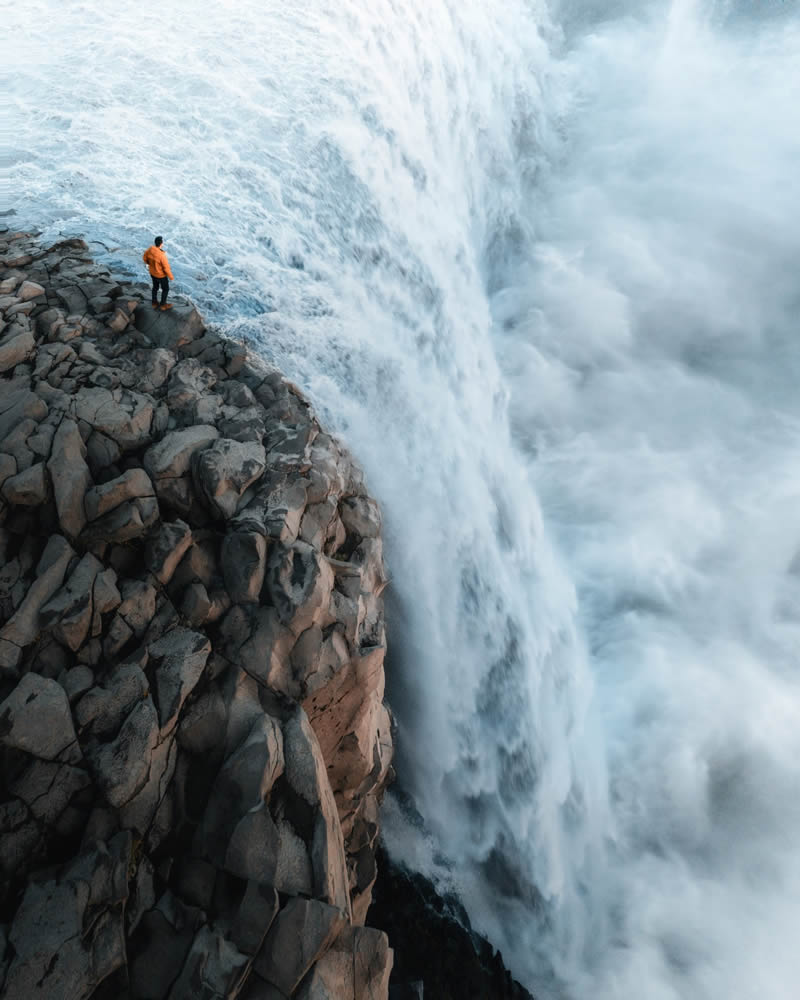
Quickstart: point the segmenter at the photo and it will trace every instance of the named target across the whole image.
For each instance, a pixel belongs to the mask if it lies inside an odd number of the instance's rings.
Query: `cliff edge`
[[[11,1000],[181,1000],[386,999],[393,956],[384,932],[363,927],[374,881],[378,808],[390,771],[392,748],[384,691],[383,565],[380,515],[352,458],[320,426],[303,395],[276,370],[206,327],[190,303],[154,312],[141,288],[119,281],[93,262],[84,241],[70,239],[46,248],[31,234],[0,232],[0,993]]]

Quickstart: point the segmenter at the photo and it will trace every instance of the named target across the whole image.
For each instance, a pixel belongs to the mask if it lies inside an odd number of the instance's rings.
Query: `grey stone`
[[[27,506],[38,506],[46,501],[47,493],[47,483],[45,475],[44,465],[40,462],[26,470],[5,480],[2,487],[2,497],[12,504]]]
[[[105,514],[125,501],[139,497],[154,497],[155,493],[153,485],[147,473],[142,468],[136,468],[128,471],[120,476],[88,491],[85,498],[85,508],[88,519],[93,520]]]
[[[123,332],[130,322],[130,317],[126,310],[118,307],[114,311],[112,318],[108,322],[108,326],[111,331],[118,334]]]
[[[365,496],[357,496],[344,499],[340,506],[340,515],[347,532],[363,537],[375,538],[379,536],[381,529],[380,511],[377,504],[372,499]]]
[[[158,739],[158,717],[152,701],[149,697],[137,704],[125,721],[117,737],[112,741],[87,750],[87,755],[96,783],[110,805],[120,808],[132,799],[146,783],[149,773],[152,755]]]
[[[199,858],[184,855],[177,862],[176,868],[173,872],[172,882],[179,897],[192,906],[196,906],[205,911],[209,911],[213,904],[215,887],[217,880],[217,869],[209,863]]]
[[[315,964],[300,986],[295,995],[298,1000],[355,1000],[353,956],[351,951],[339,947],[339,940],[347,931],[343,931],[331,947]]]
[[[181,612],[192,627],[198,627],[208,622],[212,606],[212,602],[204,585],[198,581],[189,585],[184,592],[181,607]]]
[[[13,456],[6,454],[0,454],[0,487],[2,487],[7,480],[15,476],[17,471],[17,465],[16,460]]]
[[[35,350],[35,339],[32,333],[28,331],[8,336],[0,341],[0,373],[8,371],[29,358]]]
[[[6,274],[0,281],[0,295],[8,295],[12,293],[24,279],[24,272],[17,271],[13,271],[9,274]]]
[[[68,286],[56,289],[55,294],[66,311],[67,315],[81,316],[86,312],[87,304],[86,299],[82,292],[76,286]]]
[[[75,708],[75,719],[84,736],[83,730],[91,726],[92,734],[101,739],[107,739],[116,734],[125,719],[138,702],[145,698],[148,688],[148,681],[141,667],[135,663],[122,663],[111,669],[103,679],[102,684],[92,688],[80,699]]]
[[[4,451],[8,452],[5,442],[9,437],[16,426],[26,420],[31,420],[35,423],[43,421],[48,413],[47,403],[36,393],[31,392],[24,386],[4,393],[4,397],[0,403],[0,441],[4,441]]]
[[[266,464],[266,456],[263,446],[255,442],[243,443],[228,439],[218,439],[196,456],[192,464],[193,477],[197,490],[215,516],[228,519],[235,514],[241,497],[245,490],[263,474]]]
[[[142,838],[150,832],[147,843],[151,850],[155,845],[152,827],[154,818],[160,806],[164,803],[167,790],[174,775],[178,750],[173,739],[167,738],[155,746],[150,757],[148,774],[145,782],[139,791],[120,808],[119,815],[120,824]]]
[[[41,608],[62,584],[67,568],[74,552],[68,543],[63,537],[56,535],[49,539],[41,558],[37,566],[37,575],[24,600],[15,613],[0,631],[0,640],[5,640],[7,656],[12,654],[11,646],[18,651],[15,666],[21,655],[21,650],[35,640],[39,632],[39,617]]]
[[[194,939],[182,971],[169,993],[169,1000],[228,1000],[238,992],[237,988],[246,973],[250,958],[241,953],[219,933],[211,930],[208,926],[202,926]]]
[[[124,502],[112,510],[93,521],[84,529],[81,538],[84,543],[102,541],[120,544],[146,535],[159,519],[159,502],[153,497],[138,497],[132,500]]]
[[[239,530],[260,532],[286,545],[291,544],[297,537],[306,504],[306,489],[303,482],[297,480],[292,482],[266,483],[260,484],[253,499],[237,513],[232,523]]]
[[[86,451],[76,423],[68,418],[64,418],[56,431],[53,443],[51,456],[47,464],[51,477],[60,523],[67,535],[76,538],[82,530],[86,522],[86,516],[84,508],[84,496],[91,483],[91,476],[85,460]]]
[[[127,866],[130,850],[130,835],[121,833],[107,845],[99,842],[85,850],[59,877],[29,883],[9,933],[9,939],[15,953],[4,984],[4,995],[10,998],[27,997],[33,1000],[81,1000],[92,995],[97,986],[125,963],[125,946],[123,926],[123,907],[127,892]]]
[[[314,890],[314,878],[308,843],[296,831],[294,824],[281,814],[284,803],[280,802],[272,806],[276,814],[276,826],[278,831],[277,860],[274,872],[271,877],[279,891],[291,895],[313,896]]]
[[[84,769],[54,761],[34,759],[24,771],[11,777],[8,783],[8,790],[27,805],[35,818],[46,826],[52,826],[65,810],[73,797],[91,784],[90,778]]]
[[[205,330],[201,316],[193,306],[188,306],[174,302],[173,309],[167,312],[156,311],[148,306],[141,305],[136,308],[135,317],[136,328],[147,336],[154,346],[174,350],[192,342],[202,336]]]
[[[253,957],[259,950],[278,912],[279,906],[278,894],[274,887],[252,879],[248,883],[243,897],[230,929],[230,938],[240,951]]]
[[[347,665],[350,659],[350,651],[343,635],[337,628],[325,636],[319,626],[315,625],[301,634],[292,650],[291,656],[292,674],[300,688],[303,697],[307,697],[327,685],[334,676]]]
[[[224,867],[226,871],[242,879],[263,879],[276,881],[278,888],[283,888],[277,880],[280,845],[280,836],[266,804],[262,802],[259,806],[249,810],[241,817],[231,833],[224,857]]]
[[[151,392],[163,386],[177,362],[175,354],[168,350],[161,348],[143,350],[137,353],[135,357],[137,375],[146,392]]]
[[[197,836],[197,844],[201,854],[220,867],[226,866],[231,837],[242,818],[252,812],[259,812],[260,823],[253,850],[259,852],[259,861],[275,866],[274,853],[271,861],[264,854],[264,848],[277,848],[277,835],[269,831],[271,820],[264,807],[265,799],[284,768],[283,745],[280,727],[274,719],[261,712],[252,719],[244,740],[230,755],[222,766],[214,783]],[[269,879],[267,872],[240,874],[244,869],[236,864],[242,859],[247,860],[246,853],[251,844],[242,838],[235,857],[231,858],[240,877]]]
[[[234,604],[259,603],[266,567],[267,541],[263,535],[253,532],[235,532],[225,537],[222,544],[221,561],[226,588]]]
[[[182,968],[202,918],[199,910],[185,905],[167,890],[160,898],[155,908],[144,913],[140,920],[136,935],[131,942],[131,957],[129,966],[131,993],[134,1000],[164,1000]]]
[[[193,754],[205,754],[213,750],[220,743],[220,735],[225,729],[227,712],[222,694],[216,686],[212,686],[186,708],[182,714],[177,734],[177,741],[181,748]]]
[[[327,616],[334,579],[333,571],[327,559],[304,542],[295,542],[291,548],[276,546],[271,553],[268,561],[266,584],[281,622],[286,625],[298,636],[313,624],[328,624]]]
[[[255,972],[251,972],[243,989],[240,995],[241,1000],[289,1000],[286,994],[272,984],[267,982]]]
[[[86,443],[88,461],[91,469],[96,474],[116,463],[122,455],[122,450],[118,444],[110,438],[98,431],[93,431]]]
[[[298,707],[284,724],[284,749],[286,761],[286,779],[290,787],[312,808],[314,815],[313,837],[310,849],[314,883],[313,890],[314,895],[348,912],[350,907],[345,853],[337,806],[327,777],[327,766],[315,734],[303,709]]]
[[[55,637],[74,652],[78,650],[88,635],[92,618],[92,595],[95,578],[103,568],[102,563],[88,552],[81,560],[64,585],[42,608],[40,614],[40,621],[43,627],[50,627]]]
[[[306,508],[301,521],[299,532],[299,538],[317,549],[322,549],[331,531],[331,527],[337,512],[337,506],[335,498],[329,497],[321,503],[309,504]]]
[[[200,679],[211,649],[210,641],[203,634],[178,627],[147,647],[152,662],[156,661],[155,684],[160,723],[163,731],[174,726],[184,702]]]
[[[384,1000],[388,994],[389,979],[392,970],[394,954],[389,945],[388,937],[383,931],[365,927],[354,927],[345,935],[352,938],[352,949],[354,973],[354,990],[355,1000]]]
[[[69,669],[63,677],[62,684],[69,700],[70,704],[73,705],[94,685],[94,675],[91,669],[84,665],[80,665],[73,668]]]
[[[80,755],[67,697],[63,688],[56,681],[27,672],[0,706],[0,741],[3,745],[29,753],[44,760],[73,759]]]
[[[21,285],[16,292],[17,297],[24,301],[36,298],[45,294],[45,289],[42,285],[26,279]]]
[[[34,455],[46,461],[50,455],[56,428],[51,424],[44,423],[39,425],[36,431],[27,438],[26,445],[30,448]]]
[[[346,916],[337,908],[313,899],[294,898],[289,900],[277,916],[255,961],[254,968],[258,975],[278,988],[287,996],[292,996],[303,978],[316,961],[323,955],[346,923]]]
[[[176,479],[184,476],[189,472],[192,455],[197,451],[206,447],[219,436],[217,429],[207,425],[198,425],[182,430],[170,431],[163,439],[149,448],[144,457],[144,467],[153,479]]]
[[[149,858],[144,854],[139,857],[133,878],[130,882],[130,894],[125,914],[127,937],[131,937],[135,931],[144,913],[153,908],[156,899],[155,890],[155,871]]]
[[[196,581],[201,582],[207,589],[211,587],[218,574],[217,561],[217,536],[208,530],[200,529],[193,532],[192,544],[178,568],[174,577],[175,582],[183,585]]]
[[[91,634],[95,639],[101,635],[103,621],[102,616],[114,610],[120,605],[122,598],[117,586],[117,575],[113,569],[109,568],[99,573],[95,579],[92,598],[93,604]]]
[[[294,683],[289,662],[289,654],[295,642],[294,634],[281,623],[275,607],[254,607],[249,614],[242,605],[235,605],[226,616],[222,624],[222,651],[229,660],[236,663],[252,677],[273,689],[292,696],[300,695],[300,687]]]
[[[156,609],[156,590],[151,584],[145,581],[133,580],[125,580],[122,585],[121,592],[123,600],[118,609],[118,613],[138,636],[143,633],[155,615]]]
[[[98,386],[85,388],[73,398],[73,406],[76,419],[85,420],[96,431],[115,441],[123,452],[139,449],[152,439],[155,408],[154,400],[150,396],[131,390],[117,388],[112,390]]]
[[[183,358],[171,371],[167,399],[170,410],[175,411],[192,410],[198,400],[208,395],[217,382],[217,377],[210,369],[193,358]]]
[[[145,551],[145,561],[148,568],[163,586],[169,582],[192,541],[192,535],[190,527],[183,521],[179,519],[173,522],[162,522],[157,533],[148,540]]]

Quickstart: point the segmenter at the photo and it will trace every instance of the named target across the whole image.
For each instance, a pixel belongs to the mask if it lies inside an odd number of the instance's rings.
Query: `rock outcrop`
[[[190,304],[153,312],[141,287],[121,282],[93,262],[83,241],[71,238],[46,249],[33,235],[0,231],[0,979],[0,993],[11,1000],[212,1000],[239,997],[249,1000],[377,1000],[387,997],[392,955],[384,932],[363,927],[375,877],[379,803],[390,773],[392,746],[384,692],[383,562],[379,513],[352,458],[321,428],[304,397],[274,369],[209,329]]]

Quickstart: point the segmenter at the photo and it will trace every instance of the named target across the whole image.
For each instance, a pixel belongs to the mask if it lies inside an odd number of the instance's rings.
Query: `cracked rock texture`
[[[364,927],[373,888],[379,803],[391,772],[390,716],[384,704],[383,566],[380,516],[350,455],[320,426],[304,396],[276,370],[210,329],[188,302],[165,313],[151,309],[144,289],[113,277],[92,261],[85,242],[73,238],[46,248],[34,235],[1,230],[0,243],[0,994],[10,1000],[204,1000],[282,998],[386,999],[393,955],[384,932]]]

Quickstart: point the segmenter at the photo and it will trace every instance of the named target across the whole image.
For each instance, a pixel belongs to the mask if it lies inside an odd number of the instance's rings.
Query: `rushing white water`
[[[305,387],[360,457],[385,510],[393,594],[390,691],[400,727],[400,770],[425,824],[422,831],[391,805],[385,819],[392,849],[460,891],[473,919],[538,995],[585,1000],[779,1000],[796,996],[800,973],[800,674],[800,432],[798,286],[800,195],[800,14],[794,0],[560,0],[336,0],[219,0],[203,5],[24,0],[4,10],[10,207],[48,234],[86,232],[114,265],[139,270],[141,249],[162,232],[179,283],[216,319],[254,341]]]

